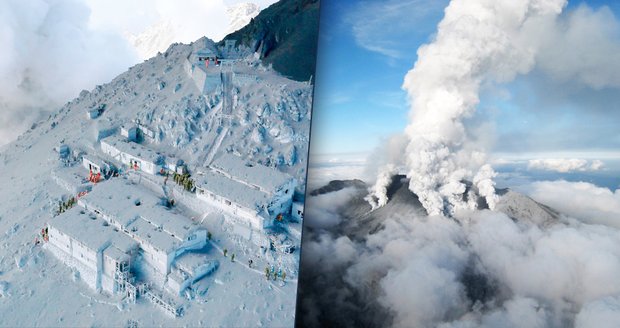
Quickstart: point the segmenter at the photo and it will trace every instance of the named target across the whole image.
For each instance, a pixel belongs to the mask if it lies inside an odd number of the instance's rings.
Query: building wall
[[[121,130],[121,135],[125,137],[129,140],[134,142],[137,141],[138,132],[138,128],[136,127],[122,127]]]
[[[174,256],[175,258],[179,256],[186,251],[195,250],[203,248],[206,244],[207,238],[207,231],[203,229],[192,232],[186,238],[186,239],[179,247],[175,252]]]
[[[71,247],[71,238],[67,235],[50,226],[48,229],[49,243],[57,247],[65,252],[70,255],[72,254]]]
[[[191,77],[194,81],[199,91],[203,93],[205,88],[206,74],[204,71],[199,68],[195,67],[194,66],[191,70]]]
[[[82,244],[63,233],[52,227],[48,227],[49,242],[50,246],[54,248],[52,253],[68,266],[74,268],[80,273],[80,279],[84,281],[88,286],[94,290],[100,290],[100,276],[101,272],[97,270],[97,252],[87,248]]]
[[[150,174],[154,175],[158,173],[163,166],[156,164],[152,162],[126,153],[121,152],[119,157],[121,162],[128,165],[132,162],[138,162],[138,168],[143,171]]]
[[[116,270],[116,266],[119,261],[104,254],[102,254],[103,259],[102,261],[102,266],[101,273],[102,271],[101,280],[101,286],[103,290],[111,294],[117,293],[119,286],[118,288],[118,283],[114,279],[115,272]]]
[[[236,203],[212,193],[210,191],[197,188],[197,198],[224,210],[229,213],[244,220],[248,225],[255,229],[263,229],[265,226],[265,221],[263,217],[259,216],[255,209],[251,209]]]
[[[172,260],[173,254],[169,254],[163,250],[159,250],[152,246],[150,243],[146,242],[136,235],[130,231],[131,237],[138,242],[143,252],[143,258],[144,262],[155,269],[162,274],[166,275],[169,271],[169,264]]]
[[[89,160],[88,158],[84,157],[83,158],[83,166],[87,169],[92,170],[92,171],[94,174],[102,172],[101,171],[101,167],[95,163]]]
[[[204,93],[216,91],[222,84],[221,77],[218,71],[216,74],[215,72],[212,74],[208,74],[206,75],[204,87],[202,92]]]
[[[101,140],[117,133],[117,128],[115,127],[101,127],[97,128],[95,133],[96,141],[103,141]]]
[[[219,70],[213,69],[212,73],[208,74],[199,67],[196,66],[201,65],[205,65],[205,62],[191,63],[189,59],[186,59],[185,64],[184,64],[187,74],[191,77],[199,91],[203,93],[211,92],[216,90],[220,87],[222,83],[220,74]],[[210,65],[214,65],[214,63],[210,63]]]
[[[86,265],[94,270],[97,270],[98,259],[97,258],[97,251],[89,248],[80,242],[76,240],[72,239],[71,241],[72,247],[72,251],[71,255],[79,261]],[[84,238],[88,238],[86,235]]]
[[[278,188],[273,192],[272,199],[268,207],[270,216],[270,219],[275,220],[278,214],[289,215],[292,205],[292,199],[296,183],[293,178],[286,183]]]
[[[101,277],[101,287],[102,291],[112,294],[116,293],[117,289],[116,283],[112,277],[114,277],[104,274]]]
[[[101,145],[102,151],[124,164],[130,165],[130,162],[138,162],[139,169],[147,173],[154,175],[158,173],[161,170],[162,166],[148,160],[143,159],[124,152],[122,152],[112,145],[102,140]]]

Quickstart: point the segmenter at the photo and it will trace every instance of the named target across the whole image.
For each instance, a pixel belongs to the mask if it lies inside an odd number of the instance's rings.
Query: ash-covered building
[[[50,221],[48,225],[49,249],[60,259],[68,265],[78,270],[81,278],[89,287],[97,291],[102,291],[113,294],[124,289],[124,284],[129,281],[129,273],[138,252],[138,243],[115,229],[104,221],[93,214],[88,213],[81,208],[76,207],[67,211],[58,217]]]
[[[174,294],[179,294],[192,282],[198,280],[214,267],[213,262],[201,256],[202,263],[197,263],[191,252],[203,249],[207,243],[207,233],[206,229],[184,216],[162,206],[159,198],[138,186],[122,179],[112,179],[100,184],[87,194],[78,200],[78,206],[52,219],[48,225],[49,241],[54,254],[69,266],[77,268],[88,285],[98,291],[112,292],[132,290],[135,296],[135,288],[132,272],[139,272],[143,283],[147,283],[161,290],[167,290]],[[187,257],[193,259],[189,272],[185,272]]]
[[[129,140],[125,137],[121,135],[113,135],[101,140],[101,150],[108,155],[133,169],[140,170],[153,175],[157,174],[164,168],[164,159],[162,155],[151,149]]]
[[[230,213],[245,220],[252,228],[260,230],[271,226],[277,221],[281,221],[290,215],[292,203],[292,199],[296,185],[295,179],[287,174],[265,166],[250,163],[236,156],[228,154],[223,154],[214,160],[198,177],[196,183],[196,192],[198,198],[213,204]]]

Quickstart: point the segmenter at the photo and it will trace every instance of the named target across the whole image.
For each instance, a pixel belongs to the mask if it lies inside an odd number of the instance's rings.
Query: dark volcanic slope
[[[341,215],[349,220],[343,221],[343,229],[351,238],[360,239],[381,229],[385,220],[395,215],[404,216],[412,216],[426,215],[426,212],[415,194],[410,191],[408,187],[408,180],[403,176],[395,176],[392,181],[387,192],[389,200],[386,205],[371,212],[371,206],[364,198],[367,194],[367,190],[363,190],[359,197],[353,198],[343,209]]]
[[[318,38],[319,10],[319,0],[281,0],[260,12],[247,26],[225,37],[224,40],[233,39],[250,48],[254,51],[260,51],[261,58],[267,64],[272,64],[274,69],[285,76],[298,81],[307,81],[313,76],[316,64],[316,57]]]
[[[332,181],[328,184],[309,193],[310,197],[337,191],[349,187],[355,187],[359,192],[341,209],[340,214],[344,219],[339,228],[339,233],[354,239],[360,240],[382,228],[385,220],[389,218],[408,216],[412,217],[428,215],[417,197],[408,187],[410,181],[404,176],[396,175],[388,188],[388,203],[384,206],[372,211],[370,206],[364,198],[368,193],[366,184],[360,180],[338,180]],[[542,226],[550,225],[557,221],[560,215],[557,211],[535,201],[527,196],[508,189],[501,189],[496,191],[500,198],[495,209],[505,214],[516,221],[526,221]],[[483,198],[479,198],[478,202],[481,209],[488,208]]]
[[[316,196],[333,192],[349,187],[352,187],[363,190],[366,190],[367,186],[363,181],[355,179],[356,180],[331,180],[328,184],[324,186],[314,190],[309,193],[310,196]]]

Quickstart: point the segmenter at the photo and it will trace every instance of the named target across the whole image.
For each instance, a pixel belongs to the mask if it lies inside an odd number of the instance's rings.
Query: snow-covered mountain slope
[[[3,149],[0,155],[0,245],[0,314],[2,326],[99,326],[125,326],[130,320],[144,326],[290,326],[294,317],[297,262],[294,257],[277,260],[290,271],[288,284],[265,281],[264,266],[277,261],[272,257],[256,252],[257,247],[243,242],[225,221],[211,220],[207,228],[214,233],[214,245],[209,254],[220,261],[220,268],[205,281],[208,289],[204,298],[186,303],[184,317],[173,319],[146,301],[128,305],[115,298],[99,294],[87,288],[76,273],[34,243],[34,239],[58,209],[58,201],[71,195],[54,181],[52,172],[64,168],[55,150],[62,143],[73,149],[97,155],[100,148],[98,138],[138,119],[140,123],[154,133],[154,138],[145,145],[168,158],[183,159],[194,173],[205,166],[208,157],[230,152],[254,163],[259,163],[290,174],[299,181],[298,193],[304,190],[312,89],[310,84],[292,81],[265,67],[251,56],[221,68],[235,72],[226,97],[222,96],[221,88],[201,93],[187,71],[186,57],[207,45],[215,50],[213,42],[202,39],[190,45],[174,44],[166,52],[131,68],[108,83],[86,91]],[[87,109],[102,108],[101,116],[94,119],[87,118]],[[221,255],[223,248],[236,253],[237,259],[234,263]],[[200,214],[184,209],[183,216],[201,218]],[[223,112],[224,101],[231,105],[232,113]],[[254,260],[254,267],[247,266],[249,258]],[[289,229],[300,230],[299,225]]]
[[[228,34],[232,33],[244,27],[250,22],[252,18],[256,17],[259,13],[261,9],[258,5],[250,2],[240,3],[232,6],[227,9],[227,13],[230,21],[229,27],[227,33]]]

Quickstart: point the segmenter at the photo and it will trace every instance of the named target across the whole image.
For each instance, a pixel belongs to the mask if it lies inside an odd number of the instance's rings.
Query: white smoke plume
[[[0,43],[4,46],[0,57],[0,145],[10,142],[29,127],[32,123],[43,118],[84,89],[93,88],[96,84],[107,81],[136,62],[137,57],[126,41],[116,34],[93,29],[89,25],[90,9],[80,1],[68,0],[37,0],[23,1],[10,0],[0,2]]]
[[[372,210],[384,206],[388,201],[387,190],[389,186],[392,181],[393,175],[397,173],[396,167],[392,164],[388,164],[380,169],[376,182],[370,189],[370,194],[363,198],[370,203]]]
[[[474,178],[473,182],[478,190],[479,195],[484,197],[488,205],[489,209],[493,210],[498,200],[498,197],[495,193],[495,183],[492,179],[497,175],[490,165],[484,164],[480,169]]]
[[[463,195],[467,190],[463,180],[473,178],[484,164],[480,150],[472,149],[464,121],[473,115],[479,102],[480,87],[486,83],[498,83],[511,81],[519,74],[525,74],[534,67],[536,55],[536,45],[528,41],[524,31],[531,22],[555,20],[566,4],[566,0],[504,0],[500,1],[480,0],[453,0],[445,10],[445,15],[438,27],[436,38],[433,42],[418,48],[418,59],[413,68],[406,75],[403,87],[408,93],[411,102],[410,123],[406,129],[409,142],[407,153],[407,175],[411,179],[410,188],[419,198],[429,215],[450,214],[460,208],[470,208],[473,204],[466,204]],[[486,200],[493,200],[493,185],[485,177],[483,185]],[[480,175],[490,177],[494,174],[489,166],[484,166]],[[385,195],[374,194],[375,199],[383,199]]]

